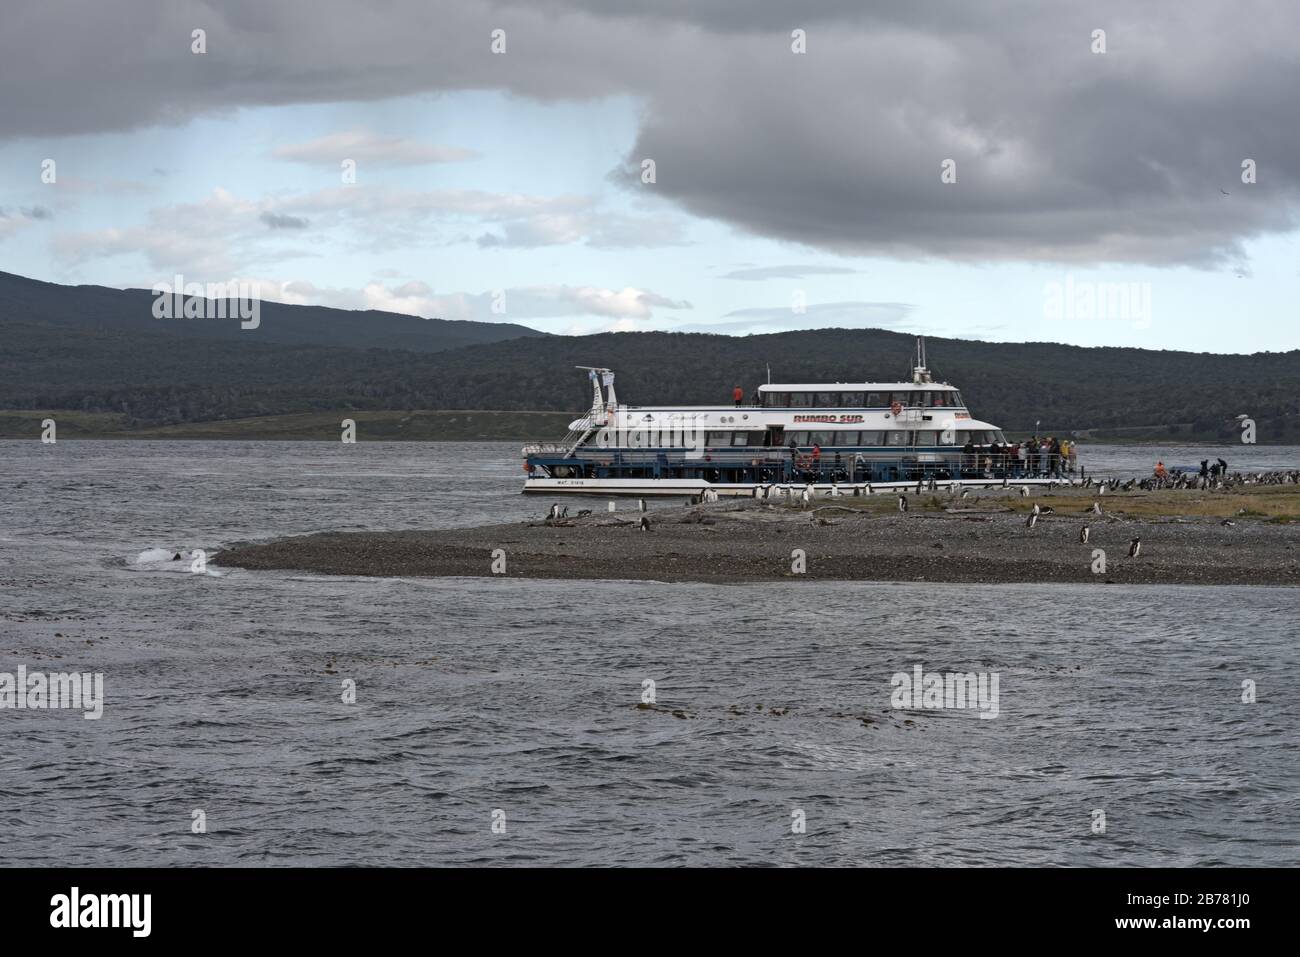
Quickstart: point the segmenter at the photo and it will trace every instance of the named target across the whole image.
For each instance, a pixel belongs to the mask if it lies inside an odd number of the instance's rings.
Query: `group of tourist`
[[[1036,435],[1025,442],[981,445],[968,441],[962,450],[962,472],[967,475],[982,475],[987,477],[1007,475],[1015,477],[1044,476],[1060,477],[1064,474],[1076,472],[1077,465],[1076,443],[1051,437],[1039,439]]]

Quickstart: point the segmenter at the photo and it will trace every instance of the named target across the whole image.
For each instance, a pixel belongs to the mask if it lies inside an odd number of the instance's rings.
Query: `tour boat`
[[[956,386],[934,381],[926,366],[924,340],[919,340],[911,382],[761,384],[749,402],[710,406],[633,406],[618,403],[612,369],[585,366],[594,392],[589,412],[569,425],[569,434],[560,442],[524,446],[525,493],[574,493],[598,495],[762,496],[812,488],[813,494],[856,495],[903,488],[1071,483],[1066,464],[1049,455],[1016,458],[998,426],[973,418]]]

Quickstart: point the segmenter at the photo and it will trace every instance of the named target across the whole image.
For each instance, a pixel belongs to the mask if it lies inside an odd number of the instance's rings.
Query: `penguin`
[[[645,532],[650,530],[650,523],[648,517],[644,516],[640,516],[638,527],[639,531]]]
[[[638,502],[639,511],[643,513],[647,511],[647,504],[645,499],[641,497]]]
[[[559,518],[563,519],[568,517],[568,506],[564,506],[561,511]]]
[[[1082,544],[1088,544],[1090,532],[1089,526],[1086,525],[1081,528],[1079,536],[1079,542]]]
[[[1038,515],[1037,511],[1029,513],[1025,525],[1027,528],[1032,529],[1034,528],[1038,519]]]
[[[1091,509],[1092,513],[1099,516],[1102,515],[1102,510],[1098,501],[1094,501]]]
[[[908,510],[908,501],[906,496],[900,494],[898,498],[898,510],[902,513],[906,513]]]
[[[961,494],[961,499],[965,500],[969,499],[971,494],[969,490],[964,489]]]
[[[1030,494],[1028,485],[1023,485],[1020,487],[1020,491],[1021,497],[1027,498]]]
[[[1049,505],[1045,505],[1041,507],[1040,513],[1045,515],[1048,514],[1054,514],[1054,508]]]
[[[1131,558],[1135,558],[1139,556],[1141,548],[1141,541],[1140,537],[1131,540],[1128,555]]]
[[[1032,509],[1032,514],[1035,516],[1039,515],[1042,511],[1039,505],[1035,503]]]
[[[1220,524],[1221,526],[1228,527],[1234,527],[1236,523],[1228,519],[1224,519]]]
[[[560,515],[560,506],[557,504],[553,504],[550,509],[546,519],[552,521],[558,519]]]
[[[592,514],[592,510],[588,509],[578,510],[577,516],[578,518],[589,516]]]

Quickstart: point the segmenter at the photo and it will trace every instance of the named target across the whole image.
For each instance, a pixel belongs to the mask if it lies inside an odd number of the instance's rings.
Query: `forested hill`
[[[0,409],[62,409],[115,414],[132,428],[302,412],[443,409],[582,411],[591,400],[586,377],[575,365],[615,368],[620,399],[630,403],[698,404],[728,401],[735,384],[749,392],[765,379],[769,363],[773,382],[897,380],[907,377],[915,340],[910,336],[878,330],[827,329],[745,337],[675,333],[622,333],[577,337],[532,335],[522,327],[448,323],[473,335],[519,333],[520,337],[435,351],[355,347],[356,339],[391,344],[394,324],[432,321],[346,312],[323,323],[335,331],[307,344],[307,329],[295,329],[288,342],[271,337],[265,304],[262,328],[209,337],[175,331],[189,321],[152,320],[147,302],[126,320],[84,298],[79,322],[23,303],[9,277],[0,280]],[[1237,414],[1253,417],[1261,443],[1300,442],[1300,351],[1241,356],[1045,344],[1008,344],[929,338],[928,357],[934,376],[959,386],[976,414],[1011,431],[1030,430],[1039,419],[1047,431],[1152,427],[1168,437],[1233,439]],[[78,295],[86,288],[50,287]]]
[[[1260,442],[1300,441],[1300,351],[1242,356],[1115,348],[1085,348],[1045,343],[1013,344],[927,338],[927,360],[935,379],[957,385],[977,415],[1012,430],[1033,429],[1036,420],[1053,429],[1126,428],[1150,425],[1184,424],[1169,434],[1212,433],[1231,438],[1232,418],[1249,414],[1259,425]],[[824,329],[745,337],[663,333],[626,333],[507,342],[464,350],[435,361],[442,366],[431,386],[435,402],[475,408],[582,409],[589,401],[588,383],[574,365],[607,366],[616,370],[619,399],[632,404],[727,402],[733,385],[742,385],[747,395],[771,373],[772,382],[896,381],[910,379],[915,337],[879,330]]]
[[[539,337],[545,334],[518,324],[444,320],[371,310],[365,311],[265,302],[260,303],[259,326],[254,330],[241,329],[238,322],[197,319],[160,320],[153,315],[154,293],[145,289],[118,289],[88,285],[74,286],[60,285],[0,272],[0,329],[15,323],[46,328],[50,334],[106,333],[112,335],[168,336],[184,340],[207,340],[307,345],[397,349],[431,352],[525,336]]]

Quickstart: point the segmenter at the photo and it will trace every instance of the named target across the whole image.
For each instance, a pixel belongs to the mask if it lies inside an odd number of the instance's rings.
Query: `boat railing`
[[[1024,458],[984,452],[967,453],[958,448],[940,451],[905,448],[862,452],[824,450],[815,458],[811,449],[798,447],[794,450],[750,447],[705,448],[689,454],[683,461],[680,449],[601,449],[584,447],[578,459],[589,464],[624,467],[683,466],[696,469],[755,468],[800,476],[839,475],[851,476],[865,469],[894,472],[900,475],[946,472],[960,478],[1040,478],[1063,477],[1075,472],[1075,465],[1064,456],[1042,453]],[[523,448],[526,455],[572,459],[571,449],[559,444],[533,444]]]

